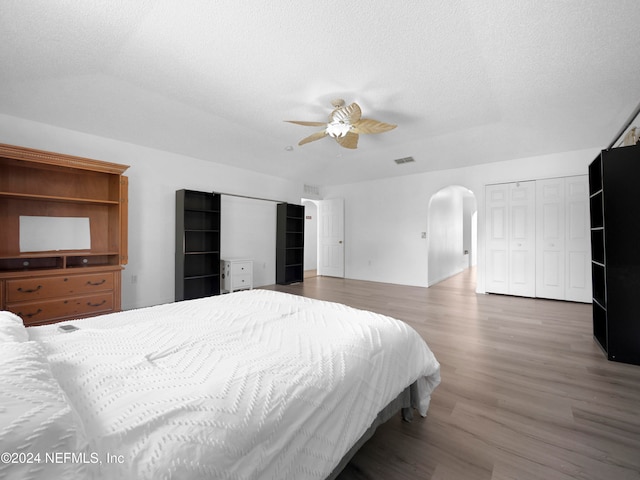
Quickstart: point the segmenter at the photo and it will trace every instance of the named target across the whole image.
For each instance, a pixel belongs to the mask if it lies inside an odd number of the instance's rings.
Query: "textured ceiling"
[[[155,0],[4,0],[0,1],[0,113],[271,174],[315,185],[336,184],[607,145],[640,100],[640,9],[636,0],[509,0],[319,1]],[[399,125],[397,129],[383,134],[362,136],[357,151],[342,149],[330,137],[299,147],[297,142],[318,129],[283,122],[287,120],[325,121],[335,97],[360,103],[364,116]],[[417,162],[397,166],[392,160],[412,155]]]

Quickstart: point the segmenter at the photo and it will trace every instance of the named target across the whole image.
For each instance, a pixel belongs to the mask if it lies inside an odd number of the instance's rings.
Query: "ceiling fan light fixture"
[[[344,107],[344,101],[340,99],[332,101],[334,108],[330,115],[328,122],[286,120],[287,122],[305,126],[321,126],[325,128],[303,139],[297,144],[301,146],[328,136],[333,137],[341,147],[356,150],[360,134],[375,134],[385,132],[397,127],[393,124],[389,124],[375,120],[363,118],[361,116],[361,109],[356,102]]]
[[[325,132],[330,136],[334,138],[338,138],[343,137],[352,130],[352,125],[343,121],[333,121],[328,123]]]

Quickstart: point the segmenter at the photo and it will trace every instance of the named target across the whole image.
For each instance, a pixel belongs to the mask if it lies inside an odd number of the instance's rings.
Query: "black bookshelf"
[[[175,263],[175,297],[176,301],[186,300],[220,294],[220,195],[215,193],[184,190],[176,190],[176,240]]]
[[[289,284],[303,281],[304,271],[304,233],[305,211],[304,206],[287,203],[279,203],[277,207],[276,255],[276,284]]]
[[[640,304],[637,299],[640,292],[640,212],[636,212],[636,207],[640,206],[640,190],[637,185],[640,178],[640,144],[604,150],[590,165],[589,171],[593,301],[593,332],[595,338],[610,360],[640,365]]]

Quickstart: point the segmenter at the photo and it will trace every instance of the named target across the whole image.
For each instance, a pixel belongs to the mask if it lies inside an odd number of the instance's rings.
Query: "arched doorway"
[[[477,237],[477,202],[474,193],[467,188],[457,185],[452,185],[439,190],[430,198],[428,212],[428,285],[430,286],[475,265],[476,261]]]

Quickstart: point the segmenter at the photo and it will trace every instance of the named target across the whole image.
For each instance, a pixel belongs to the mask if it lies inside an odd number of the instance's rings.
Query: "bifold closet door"
[[[592,299],[591,262],[590,221],[588,174],[574,177],[566,177],[565,182],[566,216],[566,249],[565,270],[566,274],[565,281],[565,300],[590,303]]]
[[[509,185],[504,183],[499,185],[488,185],[485,190],[486,214],[485,240],[486,244],[486,292],[507,294],[509,289],[508,281],[508,199]]]
[[[544,298],[561,300],[565,298],[565,200],[565,178],[554,178],[536,181],[536,296]]]
[[[486,292],[535,297],[535,181],[526,181],[507,184],[489,185],[485,189],[486,205],[486,262]]]
[[[588,176],[579,176],[549,179],[536,181],[536,297],[583,302],[591,302],[591,289]]]

